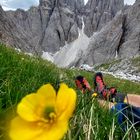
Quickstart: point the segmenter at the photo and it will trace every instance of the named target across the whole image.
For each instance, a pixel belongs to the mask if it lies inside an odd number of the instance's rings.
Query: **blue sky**
[[[2,5],[3,9],[6,10],[11,10],[9,9],[14,10],[18,9],[16,8],[21,8],[26,10],[29,9],[30,6],[35,5],[35,6],[38,5],[39,1],[40,0],[0,0],[0,5]],[[128,4],[132,4],[136,1],[134,0],[124,0],[126,5],[126,2]],[[84,1],[87,2],[87,0]]]

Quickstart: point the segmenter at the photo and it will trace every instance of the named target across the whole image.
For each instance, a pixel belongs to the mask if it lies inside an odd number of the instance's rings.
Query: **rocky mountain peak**
[[[99,0],[89,0],[85,7],[85,19],[84,17],[85,24],[85,28],[84,30],[86,34],[90,37],[93,33],[94,32],[99,30],[108,22],[113,19],[113,18],[119,10],[121,10],[124,6],[124,0],[101,0],[103,1]]]
[[[27,12],[21,9],[14,11],[3,11],[2,7],[0,7],[0,34],[0,41],[9,45],[19,48],[23,51],[32,53],[36,53],[40,55],[44,52],[55,54],[61,51],[60,47],[61,48],[67,48],[68,50],[63,51],[68,53],[68,60],[73,51],[77,49],[73,58],[67,61],[67,66],[78,65],[85,62],[89,64],[100,63],[107,61],[116,57],[116,52],[118,57],[128,57],[138,55],[138,49],[139,27],[139,0],[132,6],[124,7],[124,0],[89,0],[85,6],[84,4],[84,0],[39,0],[39,6],[35,7],[31,7]],[[65,59],[64,53],[60,53]],[[78,58],[75,58],[76,54],[78,54]],[[67,51],[70,50],[71,54]],[[81,46],[84,49],[80,49]],[[82,51],[78,52],[78,49]],[[71,62],[73,60],[76,62]],[[57,55],[59,58],[61,57]]]
[[[52,8],[56,6],[57,2],[57,0],[39,0],[39,6],[43,7],[47,9],[48,8]]]
[[[79,1],[75,0],[40,0],[39,2],[39,6],[45,7],[48,8],[52,8],[57,6],[61,6],[70,8],[72,10],[76,10],[77,7],[78,9],[84,6],[84,0],[77,0]]]
[[[102,28],[106,23],[112,19],[116,12],[122,8],[123,4],[122,0],[102,0],[104,1],[96,0],[89,0],[86,6],[84,6],[84,0],[40,0],[39,2],[39,6],[37,7],[32,7],[27,11],[26,11],[19,9],[14,12],[7,12],[7,17],[13,21],[13,22],[18,28],[17,30],[26,37],[27,36],[28,43],[29,42],[35,47],[30,50],[35,50],[35,52],[42,53],[39,51],[47,51],[53,53],[54,53],[59,50],[61,46],[62,48],[65,44],[65,42],[69,43],[73,41],[78,38],[79,32],[78,34],[78,30],[82,28],[82,15],[84,18],[83,17],[85,24],[84,30],[86,35],[90,36],[94,33],[93,32],[98,30]],[[24,45],[22,49],[23,51],[24,49]]]
[[[0,16],[1,18],[6,15],[5,14],[5,13],[1,5],[0,6]]]

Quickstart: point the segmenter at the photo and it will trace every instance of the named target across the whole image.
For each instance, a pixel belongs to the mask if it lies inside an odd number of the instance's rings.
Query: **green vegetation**
[[[133,66],[138,67],[139,72],[140,70],[140,57],[135,57],[137,58],[133,58],[132,61]]]
[[[74,70],[62,69],[58,68],[53,64],[47,61],[43,60],[39,58],[32,57],[16,52],[12,49],[8,48],[3,45],[0,45],[0,140],[8,140],[8,136],[7,131],[10,124],[10,119],[15,115],[16,111],[16,107],[17,103],[21,100],[21,98],[30,93],[35,92],[42,85],[47,83],[51,83],[55,88],[57,90],[59,86],[59,83],[63,82],[68,83],[69,87],[73,87],[77,92],[78,97],[76,109],[74,115],[70,121],[70,128],[67,134],[65,135],[64,140],[121,140],[119,139],[128,140],[136,140],[140,138],[140,132],[135,130],[130,129],[124,134],[121,129],[118,125],[113,115],[107,110],[99,107],[98,103],[96,99],[92,99],[89,94],[82,94],[76,89],[74,81],[74,77],[78,75],[82,75],[86,77],[89,81],[93,87],[93,73],[79,70],[75,69]],[[105,82],[110,86],[115,86],[118,90],[122,92],[129,93],[140,94],[140,84],[124,80],[117,79],[109,75],[105,75]]]
[[[97,69],[101,68],[105,70],[109,69],[109,67],[114,65],[115,64],[119,63],[121,60],[115,60],[111,61],[107,63],[99,65],[95,67],[95,70],[99,70]]]

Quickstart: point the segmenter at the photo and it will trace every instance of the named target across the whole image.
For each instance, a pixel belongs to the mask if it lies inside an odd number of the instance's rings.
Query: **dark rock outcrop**
[[[123,35],[121,39],[120,45],[118,49],[119,57],[124,58],[130,58],[135,56],[139,56],[140,54],[140,0],[137,0],[133,6],[132,6],[124,12],[125,18],[125,22],[123,24]]]
[[[107,22],[111,21],[118,11],[122,9],[124,6],[124,1],[122,0],[89,0],[85,7],[85,13],[84,11],[85,17],[84,19],[85,23],[85,28],[84,30],[86,34],[90,37],[93,33],[94,32],[99,31],[102,27],[106,25]]]
[[[24,30],[16,25],[11,18],[8,18],[7,13],[4,11],[3,10],[1,6],[0,7],[0,42],[3,43],[4,43],[10,46],[14,46],[13,47],[21,49],[23,51],[29,52],[33,52],[34,50],[34,46],[31,46],[33,45],[29,42],[28,33],[27,35],[25,31],[24,33]]]
[[[135,57],[140,55],[140,1],[137,0],[136,3],[125,10],[123,10],[117,14],[113,20],[111,21],[104,27],[98,32],[97,32],[91,37],[91,41],[88,47],[88,50],[87,50],[82,58],[84,60],[80,63],[84,63],[88,64],[93,65],[97,63],[105,63],[116,58],[128,58]]]

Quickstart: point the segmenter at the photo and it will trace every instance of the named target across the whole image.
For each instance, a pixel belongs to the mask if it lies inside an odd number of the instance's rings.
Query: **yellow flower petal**
[[[39,127],[37,127],[36,123],[29,122],[25,121],[19,117],[14,118],[11,122],[11,125],[10,134],[9,134],[11,139],[14,140],[35,140],[36,137],[41,134],[43,130]]]
[[[59,116],[59,120],[67,120],[71,117],[73,112],[75,108],[76,102],[76,93],[72,88],[68,88],[67,85],[63,84],[62,85],[61,83],[60,88],[58,92],[56,103],[56,107],[57,115]]]
[[[11,140],[60,140],[64,135],[67,131],[68,127],[68,122],[66,121],[60,121],[55,123],[51,125],[46,128],[39,127],[36,122],[34,123],[25,121],[19,117],[17,117],[13,119],[11,123],[10,136]]]
[[[56,98],[56,93],[54,89],[51,84],[45,84],[47,85],[43,85],[37,92],[37,95],[40,101],[40,104],[42,104],[42,106],[47,107],[48,106],[52,106],[52,108],[55,104]]]
[[[67,131],[68,129],[68,121],[61,121],[57,122],[53,125],[49,128],[51,129],[44,129],[44,132],[40,135],[34,139],[32,140],[58,140],[62,139],[62,138]]]
[[[17,113],[21,116],[20,117],[28,121],[38,121],[40,118],[44,116],[44,114],[43,114],[46,107],[53,107],[55,106],[56,94],[54,88],[49,84],[45,84],[47,85],[43,85],[37,92],[37,94],[30,94],[24,97],[18,105],[17,109]]]
[[[37,114],[36,109],[37,111],[38,102],[39,102],[37,97],[36,94],[33,93],[33,94],[26,95],[21,101],[18,105],[17,109],[17,113],[18,113],[20,117],[28,121],[35,121],[39,120],[40,116]]]

